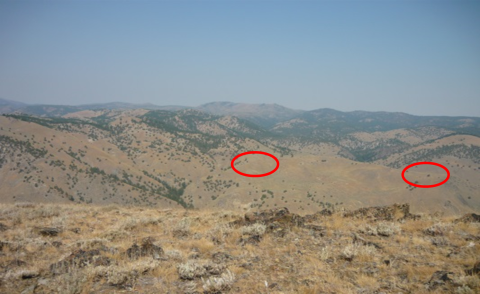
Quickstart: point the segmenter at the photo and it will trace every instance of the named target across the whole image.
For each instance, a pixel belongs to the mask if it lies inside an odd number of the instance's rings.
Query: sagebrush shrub
[[[179,264],[177,267],[178,273],[181,279],[191,280],[197,277],[201,277],[205,275],[206,273],[206,269],[200,264],[196,261],[194,260],[190,260],[185,263]]]
[[[247,235],[255,235],[262,236],[265,232],[266,231],[266,227],[264,224],[256,223],[255,224],[248,226],[242,228],[242,234]]]
[[[208,293],[216,293],[220,291],[226,291],[230,289],[235,281],[235,276],[231,271],[227,270],[226,272],[221,274],[220,277],[209,277],[209,278],[205,280],[202,278],[203,285],[203,289]]]

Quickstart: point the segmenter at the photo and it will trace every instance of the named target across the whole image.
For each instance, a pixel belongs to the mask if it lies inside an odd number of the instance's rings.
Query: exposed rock
[[[77,228],[73,228],[69,230],[76,234],[79,234],[81,231],[81,229],[76,227]]]
[[[27,270],[29,271],[23,271],[21,275],[21,278],[25,280],[25,279],[29,279],[34,278],[39,276],[39,273],[37,271],[33,271]]]
[[[460,248],[452,248],[454,249],[450,249],[449,253],[446,256],[446,257],[451,258],[459,255],[463,253],[462,249]]]
[[[242,264],[241,264],[238,266],[246,269],[250,269],[249,270],[253,268],[253,264],[251,263],[244,263]]]
[[[471,214],[466,214],[460,218],[455,220],[454,222],[456,223],[460,222],[469,223],[476,222],[480,222],[480,215],[473,213],[469,213]]]
[[[320,226],[318,225],[308,224],[303,227],[305,228],[309,230],[310,230],[310,234],[315,237],[324,237],[325,235],[325,227]]]
[[[271,222],[283,217],[283,216],[288,215],[290,214],[289,210],[285,207],[281,208],[266,210],[259,212],[250,212],[246,214],[245,215],[245,221],[248,222],[260,222],[258,221],[267,222]]]
[[[313,285],[315,282],[309,279],[305,279],[301,281],[300,280],[300,284],[304,285],[308,287]]]
[[[56,236],[62,232],[62,229],[53,227],[34,227],[35,231],[43,236]]]
[[[467,274],[472,275],[477,274],[475,275],[480,275],[480,261],[478,261],[474,264],[473,268],[465,271]]]
[[[408,219],[417,219],[421,218],[417,215],[414,215],[409,212],[410,209],[409,204],[405,203],[406,204],[394,204],[389,206],[361,208],[357,210],[345,213],[344,217],[362,218],[368,220],[372,220],[377,221],[381,220],[390,221],[396,221]]]
[[[100,250],[91,250],[87,251],[79,250],[74,252],[63,260],[51,265],[49,270],[54,274],[59,274],[68,273],[73,268],[81,268],[86,266],[90,264],[94,266],[106,266],[110,265],[111,261],[109,258],[100,255]]]
[[[52,247],[53,246],[57,248],[61,247],[63,244],[61,241],[53,241],[52,243]]]
[[[278,284],[279,283],[272,283],[268,285],[268,288],[271,289],[278,289],[280,288]]]
[[[190,234],[191,233],[187,230],[181,229],[177,229],[172,231],[173,237],[181,239],[187,238]]]
[[[141,247],[134,243],[131,247],[127,249],[126,253],[128,257],[132,259],[136,259],[142,255],[141,251],[142,253]]]
[[[258,245],[262,239],[262,237],[258,235],[252,235],[254,236],[243,237],[239,240],[239,244],[242,246],[247,245],[245,244]]]
[[[331,216],[333,213],[333,211],[328,209],[323,209],[322,211],[315,213],[315,215],[324,216]]]
[[[300,227],[304,225],[304,219],[300,216],[296,214],[290,213],[291,214],[282,215],[284,216],[273,218],[275,219],[270,220],[270,222],[276,221],[277,222],[282,226],[287,228],[289,227],[296,226]]]
[[[478,241],[480,240],[480,236],[478,235],[466,234],[464,238],[467,241]]]
[[[137,259],[140,257],[149,256],[155,259],[159,259],[163,256],[164,252],[162,248],[160,246],[153,244],[154,240],[152,237],[148,237],[144,239],[143,238],[141,246],[134,244],[126,251],[127,256],[131,259]]]
[[[2,223],[0,223],[0,232],[7,231],[5,230],[9,229],[9,227]]]
[[[226,266],[223,264],[218,264],[210,262],[206,264],[205,263],[204,267],[208,274],[213,275],[219,275],[225,270]]]
[[[283,227],[292,226],[302,226],[304,223],[304,219],[300,216],[294,213],[290,213],[288,209],[284,207],[284,208],[273,209],[265,210],[258,212],[250,212],[245,215],[244,220],[237,220],[231,223],[231,225],[236,226],[241,226],[250,225],[254,223],[262,223],[267,225],[275,222]]]
[[[446,246],[449,244],[447,239],[443,237],[434,237],[430,238],[430,240],[433,246],[443,247]]]
[[[435,224],[425,229],[424,232],[426,235],[435,236],[442,236],[446,234],[450,228],[450,226],[446,224],[438,223],[439,224]]]
[[[217,252],[213,254],[212,257],[213,262],[218,263],[224,263],[229,260],[233,260],[234,259],[231,255],[224,252]]]
[[[266,224],[266,232],[270,233],[278,237],[284,237],[290,228],[294,226],[303,227],[305,222],[303,217],[289,212],[287,208],[280,208],[276,209],[271,209],[258,212],[250,212],[245,215],[244,219],[237,220],[229,224],[235,227],[244,226],[249,226],[257,223]],[[239,242],[242,246],[246,244],[258,244],[261,240],[261,236],[257,236],[253,235],[253,236],[241,238]]]
[[[429,289],[434,289],[447,283],[451,282],[453,279],[453,272],[441,271],[436,271],[432,276],[427,285]]]
[[[281,226],[280,223],[276,222],[274,222],[267,225],[267,230],[265,231],[269,232],[278,237],[284,237],[286,233],[287,232],[285,227]]]
[[[333,213],[333,211],[328,209],[322,209],[324,210],[314,213],[316,214],[308,215],[304,216],[305,223],[306,222],[312,222],[320,219],[327,216],[331,216]]]

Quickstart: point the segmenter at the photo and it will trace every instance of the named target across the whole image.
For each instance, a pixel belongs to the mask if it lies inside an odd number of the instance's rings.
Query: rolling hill
[[[54,116],[43,117],[17,113],[0,117],[0,198],[2,202],[45,202],[141,205],[145,206],[198,208],[215,207],[229,209],[254,210],[286,206],[294,212],[311,213],[325,208],[336,209],[352,209],[367,206],[409,202],[414,212],[439,212],[450,214],[479,211],[480,207],[480,139],[476,135],[478,118],[468,118],[468,124],[462,124],[467,118],[430,118],[396,115],[388,122],[386,113],[343,113],[331,110],[326,111],[302,112],[295,118],[280,122],[271,127],[232,115],[223,116],[192,109],[185,109],[174,111],[138,109],[90,109]],[[450,181],[440,187],[429,189],[414,188],[401,179],[401,171],[406,165],[419,161],[436,161],[447,167],[451,173]],[[231,161],[237,154],[252,150],[266,151],[274,155],[280,160],[279,170],[270,177],[254,178],[240,176],[231,169]],[[243,172],[257,174],[268,172],[276,166],[269,156],[243,156],[235,162],[236,168]],[[430,166],[408,170],[408,180],[422,184],[443,180],[446,175],[442,169]],[[379,120],[361,123],[359,120]]]
[[[212,102],[196,107],[196,109],[216,115],[220,115],[224,116],[227,115],[236,116],[247,120],[266,128],[270,128],[276,124],[293,118],[305,111],[299,110],[295,110],[276,104],[252,104],[242,103],[220,102]]]

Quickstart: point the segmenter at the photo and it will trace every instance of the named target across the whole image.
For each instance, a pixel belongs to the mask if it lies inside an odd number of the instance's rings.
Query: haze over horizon
[[[308,110],[330,108],[342,111],[358,110],[402,112],[418,115],[480,116],[480,14],[480,2],[473,1],[345,2],[314,1],[308,2],[247,2],[101,1],[1,1],[0,9],[0,97],[31,104],[63,104],[74,105],[95,103],[120,102],[194,106],[215,101],[229,101],[237,103],[274,103],[294,109]]]

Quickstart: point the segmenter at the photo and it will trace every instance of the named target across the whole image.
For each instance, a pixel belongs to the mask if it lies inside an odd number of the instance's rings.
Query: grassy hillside
[[[352,209],[364,206],[392,204],[396,202],[409,201],[416,212],[441,212],[447,214],[474,212],[480,210],[480,168],[478,162],[479,138],[469,135],[458,135],[427,128],[412,130],[401,129],[384,132],[358,132],[346,135],[339,143],[325,142],[315,143],[299,138],[281,137],[250,122],[235,117],[210,115],[196,110],[166,111],[129,110],[82,112],[66,117],[38,117],[22,115],[0,116],[0,175],[0,198],[4,203],[21,201],[106,204],[110,203],[161,207],[212,208],[240,209],[244,208],[261,209],[288,206],[293,212],[312,213],[320,209],[334,207]],[[451,171],[451,179],[444,185],[434,189],[422,189],[411,187],[401,179],[401,169],[413,161],[434,160],[444,165]],[[237,154],[252,150],[270,152],[280,160],[280,168],[275,174],[262,178],[251,178],[240,176],[231,169],[231,161]],[[265,156],[245,156],[234,162],[240,171],[253,174],[266,173],[275,167],[274,160]],[[411,170],[408,174],[409,180],[422,184],[442,181],[446,176],[441,168]],[[365,163],[357,159],[362,151],[366,155]]]

